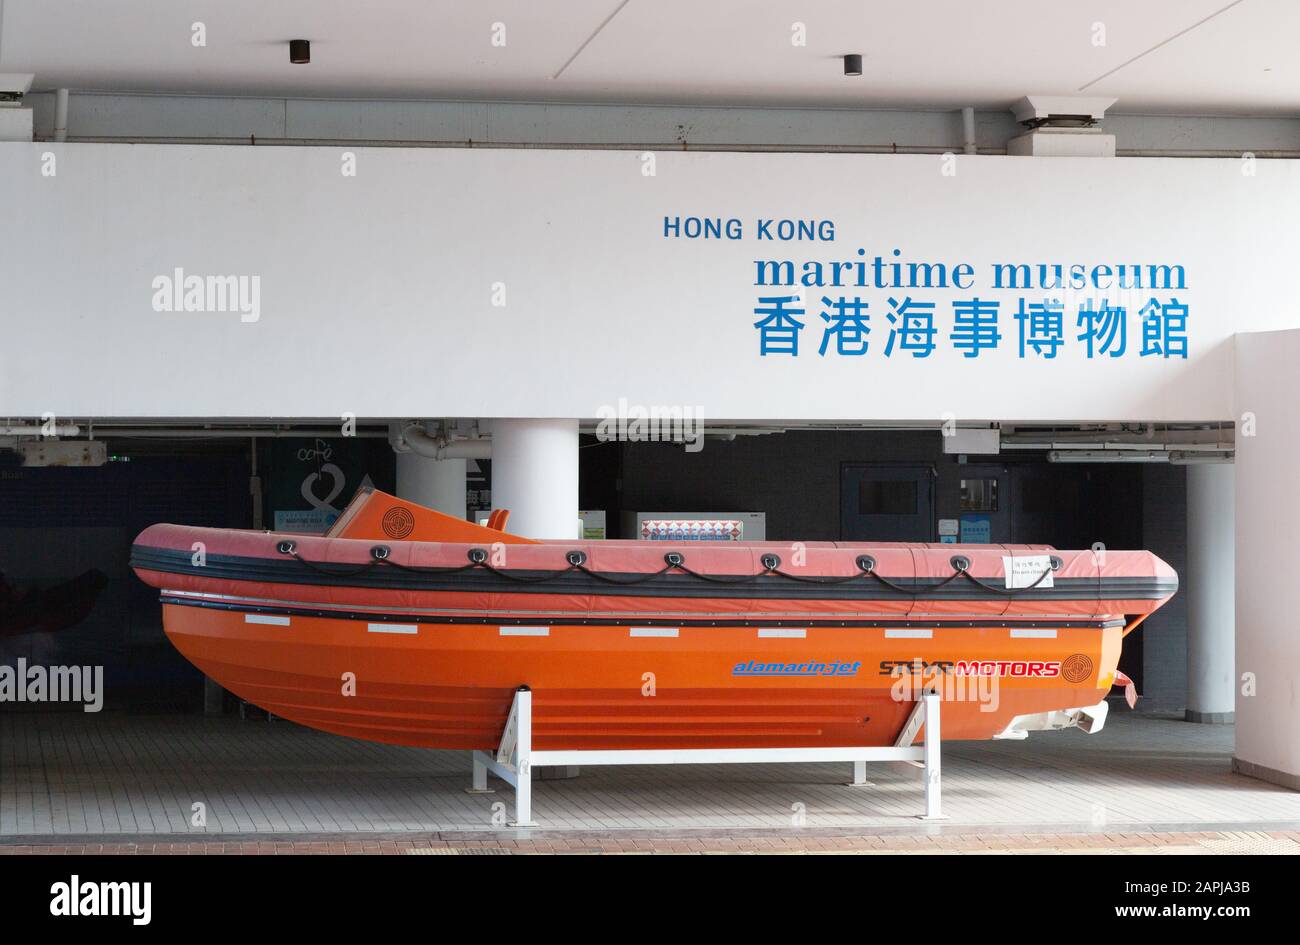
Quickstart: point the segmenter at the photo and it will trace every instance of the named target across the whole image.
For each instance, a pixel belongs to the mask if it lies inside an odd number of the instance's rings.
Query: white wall
[[[1231,416],[1231,335],[1236,329],[1300,323],[1285,250],[1300,204],[1300,173],[1292,162],[1261,162],[1254,177],[1243,177],[1240,161],[958,158],[956,177],[945,177],[938,156],[659,153],[653,178],[635,152],[356,150],[358,175],[341,175],[341,149],[38,144],[0,145],[0,306],[6,343],[0,350],[0,415],[280,417],[333,415],[590,417],[622,396],[633,403],[698,405],[712,419],[881,419],[996,418],[1008,420],[1219,419]],[[801,358],[758,357],[753,259],[854,259],[858,247],[887,256],[975,265],[977,286],[969,293],[915,291],[939,304],[937,322],[946,331],[952,297],[975,294],[1002,300],[1002,348],[965,359],[946,344],[926,360],[880,356],[886,291],[860,290],[872,305],[876,352],[862,358],[815,355],[823,324],[810,307]],[[1130,312],[1129,355],[1089,362],[1074,341],[1073,302],[1067,295],[1067,347],[1055,361],[1016,357],[1015,292],[989,290],[993,262],[1176,263],[1187,271],[1191,355],[1187,361],[1138,358],[1136,311]],[[151,280],[179,266],[189,274],[260,276],[261,319],[245,325],[236,314],[155,312]],[[738,216],[747,230],[742,242],[664,240],[664,215]],[[835,243],[757,243],[752,230],[757,217],[834,219]],[[496,283],[506,286],[506,307],[491,305]],[[43,176],[47,153],[57,156],[57,176]]]
[[[1236,757],[1240,769],[1300,788],[1300,616],[1297,612],[1295,535],[1300,534],[1300,506],[1295,499],[1300,453],[1300,390],[1295,369],[1300,362],[1300,330],[1239,335],[1236,342],[1238,412],[1254,414],[1255,436],[1245,422],[1238,428],[1236,468],[1236,670],[1239,678],[1236,702]],[[1241,676],[1250,674],[1256,694],[1243,694]]]

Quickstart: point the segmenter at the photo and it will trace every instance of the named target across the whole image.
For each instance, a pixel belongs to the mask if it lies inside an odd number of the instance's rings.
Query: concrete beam
[[[69,123],[73,138],[195,138],[402,142],[472,142],[476,144],[587,145],[603,147],[683,147],[850,148],[961,153],[963,141],[962,118],[958,110],[728,107],[440,101],[359,101],[130,94],[77,91],[72,97]],[[1115,135],[1120,156],[1150,152],[1238,155],[1248,150],[1262,157],[1275,153],[1300,154],[1300,118],[1123,115],[1111,113],[1105,119],[1105,132]],[[1004,153],[1009,139],[1024,132],[1009,110],[976,113],[976,143],[981,153]],[[31,93],[26,100],[34,109],[36,137],[53,138],[56,93]]]

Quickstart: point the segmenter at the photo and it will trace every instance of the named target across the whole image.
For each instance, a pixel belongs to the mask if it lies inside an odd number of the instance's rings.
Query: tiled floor
[[[923,804],[918,771],[899,765],[871,766],[872,787],[845,787],[850,765],[802,765],[587,768],[576,779],[534,781],[534,819],[570,845],[632,831],[726,847],[735,832],[776,834],[778,846],[792,840],[801,849],[859,834],[855,840],[973,842],[970,828],[978,826],[982,844],[1041,846],[1031,835],[1065,836],[1073,848],[1093,837],[1099,850],[1124,846],[1124,838],[1161,832],[1160,845],[1187,846],[1257,842],[1290,850],[1300,830],[1300,794],[1231,773],[1232,730],[1117,710],[1099,736],[1075,732],[1039,733],[1022,742],[952,743],[944,747],[944,809],[951,818],[940,826],[915,819]],[[308,845],[328,835],[362,833],[405,850],[469,851],[475,830],[486,844],[497,843],[514,794],[497,781],[497,794],[468,795],[468,755],[379,746],[313,732],[285,722],[71,713],[40,715],[0,712],[0,841],[110,843],[117,838],[243,843],[265,838]],[[402,838],[403,834],[441,834],[439,841]],[[193,826],[199,804],[207,826]]]
[[[42,844],[0,845],[0,855],[45,854],[65,855],[378,854],[471,855],[494,854],[829,854],[852,855],[889,854],[1100,854],[1195,855],[1247,853],[1300,855],[1300,831],[1278,832],[1209,831],[1167,833],[1041,834],[1028,835],[964,833],[937,836],[809,835],[804,831],[766,831],[735,836],[671,836],[641,832],[612,836],[536,833],[527,837],[484,837],[474,834],[412,838],[361,839],[336,837],[328,840],[253,840],[230,842],[208,840],[69,843],[57,840]]]

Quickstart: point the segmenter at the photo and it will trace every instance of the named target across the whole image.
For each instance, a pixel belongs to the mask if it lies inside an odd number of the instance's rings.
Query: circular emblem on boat
[[[1064,679],[1072,683],[1079,683],[1089,678],[1093,671],[1093,662],[1089,656],[1081,653],[1076,653],[1064,659],[1061,665],[1061,672]]]
[[[407,507],[395,506],[383,514],[382,523],[382,528],[385,534],[394,539],[402,539],[411,534],[414,529],[415,521],[413,513]]]

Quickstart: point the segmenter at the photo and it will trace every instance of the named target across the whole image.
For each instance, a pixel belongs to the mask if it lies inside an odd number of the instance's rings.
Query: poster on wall
[[[967,544],[988,544],[992,543],[990,516],[986,514],[966,513],[961,515],[960,522],[960,543]]]
[[[582,525],[582,533],[581,537],[585,540],[603,540],[607,538],[606,515],[605,510],[580,510],[579,515]]]
[[[709,519],[691,520],[669,519],[647,519],[642,521],[639,536],[640,540],[657,541],[742,541],[744,523],[737,519]]]
[[[357,491],[365,485],[392,491],[395,474],[395,457],[385,440],[339,437],[335,438],[288,438],[271,440],[262,450],[263,485],[271,527],[276,531],[321,534],[328,530]]]

